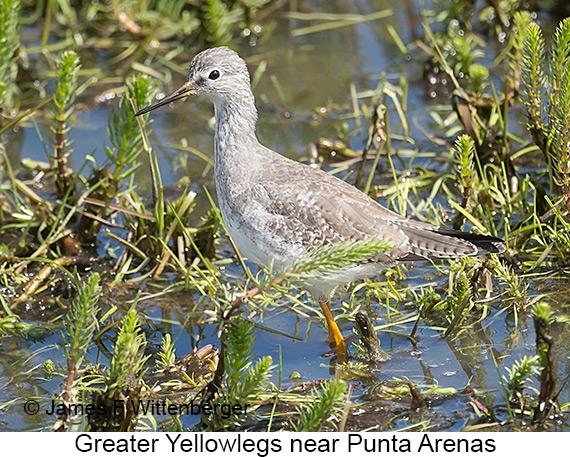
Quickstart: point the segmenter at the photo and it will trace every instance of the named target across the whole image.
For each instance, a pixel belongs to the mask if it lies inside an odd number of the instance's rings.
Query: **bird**
[[[505,248],[500,238],[450,229],[406,218],[386,208],[352,185],[324,171],[285,157],[261,144],[256,134],[257,110],[246,62],[233,50],[224,46],[206,49],[197,54],[190,63],[187,81],[179,89],[134,114],[139,116],[188,96],[202,96],[213,102],[215,115],[214,169],[218,205],[227,231],[241,254],[261,268],[286,264],[321,246],[370,240],[388,243],[389,248],[376,253],[369,259],[307,281],[303,286],[319,302],[327,324],[330,342],[341,360],[346,358],[347,345],[331,311],[330,297],[338,286],[376,275],[387,268],[404,262],[456,258],[504,252]]]

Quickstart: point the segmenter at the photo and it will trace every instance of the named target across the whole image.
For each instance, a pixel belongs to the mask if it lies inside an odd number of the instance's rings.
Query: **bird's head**
[[[249,73],[245,61],[234,51],[226,47],[217,47],[202,51],[194,57],[190,65],[188,78],[185,84],[180,88],[156,103],[137,112],[136,117],[177,100],[193,95],[204,95],[216,104],[235,96],[245,98],[251,93]]]

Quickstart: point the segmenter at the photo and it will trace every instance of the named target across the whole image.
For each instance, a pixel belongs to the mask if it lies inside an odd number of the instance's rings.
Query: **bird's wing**
[[[351,185],[325,172],[305,166],[295,166],[280,175],[276,180],[273,175],[271,183],[258,182],[252,192],[263,192],[265,201],[270,202],[266,209],[272,216],[269,221],[267,229],[283,238],[305,246],[320,246],[336,242],[375,239],[388,242],[393,247],[390,251],[393,256],[404,256],[408,254],[405,247],[408,238],[403,229],[392,222],[406,221],[395,213],[383,207]]]
[[[500,253],[504,250],[500,240],[496,238],[462,232],[407,219],[385,208],[351,185],[325,172],[294,162],[287,161],[283,171],[276,180],[274,175],[270,185],[261,181],[255,186],[261,186],[260,190],[265,194],[270,205],[267,209],[274,217],[270,218],[267,229],[287,240],[307,246],[320,246],[335,242],[374,239],[390,243],[391,249],[380,254],[377,260],[381,262],[451,258],[494,252]]]

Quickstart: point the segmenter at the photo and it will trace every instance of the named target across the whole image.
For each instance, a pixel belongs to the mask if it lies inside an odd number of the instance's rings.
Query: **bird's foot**
[[[337,362],[339,363],[343,363],[347,361],[348,356],[347,345],[345,340],[344,339],[340,342],[336,344],[336,350]]]
[[[332,352],[336,354],[338,363],[343,363],[347,361],[348,347],[346,340],[343,337],[335,322],[334,325],[329,326],[329,335],[327,339]]]

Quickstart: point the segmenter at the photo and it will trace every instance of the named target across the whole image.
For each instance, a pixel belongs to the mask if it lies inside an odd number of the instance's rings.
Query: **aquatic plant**
[[[570,211],[570,71],[570,17],[559,24],[553,37],[552,48],[547,60],[545,48],[545,41],[540,26],[533,22],[528,25],[523,54],[523,70],[524,98],[529,119],[528,125],[535,143],[543,153],[548,164],[551,186],[555,186],[564,199],[566,210]]]
[[[13,93],[16,88],[15,84],[17,73],[17,51],[20,46],[19,34],[20,22],[20,13],[21,7],[20,0],[2,0],[0,7],[0,43],[3,43],[0,47],[0,104],[2,111],[7,112],[14,102],[12,98]]]

